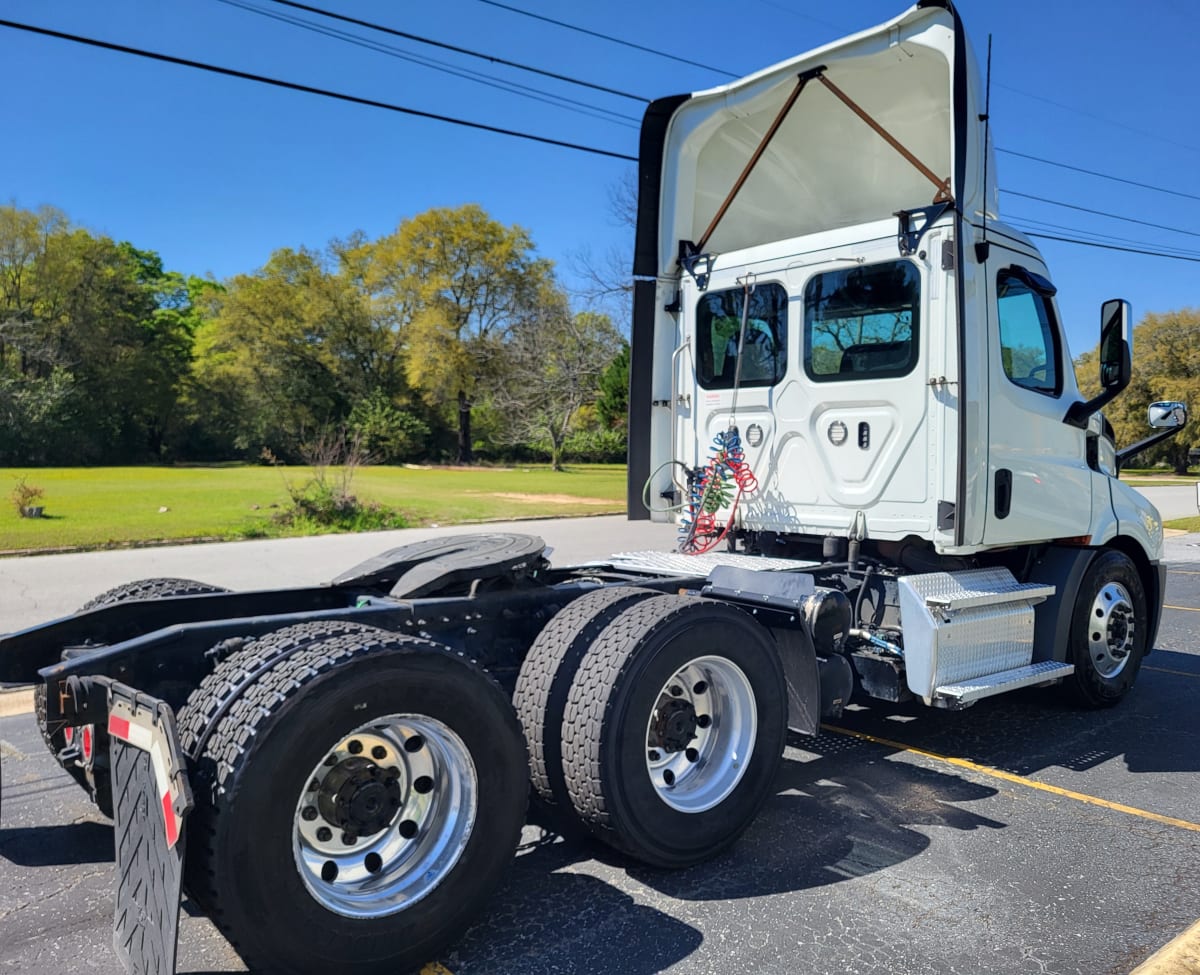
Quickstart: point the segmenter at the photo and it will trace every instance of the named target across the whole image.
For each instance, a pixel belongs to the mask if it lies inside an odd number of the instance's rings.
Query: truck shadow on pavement
[[[13,864],[24,867],[46,867],[110,862],[114,860],[113,830],[110,824],[96,821],[38,827],[7,827],[0,831],[0,856]]]
[[[578,834],[563,837],[534,826],[525,831],[531,839],[521,851],[488,916],[443,961],[454,973],[597,971],[627,975],[650,975],[688,958],[704,941],[701,932],[681,920],[677,901],[728,901],[814,888],[860,877],[921,854],[931,839],[909,826],[946,826],[957,829],[1002,828],[1006,825],[950,804],[992,797],[997,790],[948,774],[912,765],[874,760],[859,747],[879,748],[839,736],[823,735],[816,739],[793,739],[772,796],[744,836],[729,851],[710,862],[680,872],[645,868]]]
[[[1058,688],[1032,689],[984,700],[963,711],[951,712],[912,703],[898,705],[864,698],[831,724],[1024,776],[1056,767],[1082,773],[1114,759],[1122,760],[1129,773],[1200,772],[1200,726],[1195,717],[1200,708],[1200,676],[1182,676],[1195,671],[1196,656],[1158,650],[1149,658],[1132,691],[1117,707],[1097,710],[1085,709],[1069,700]]]

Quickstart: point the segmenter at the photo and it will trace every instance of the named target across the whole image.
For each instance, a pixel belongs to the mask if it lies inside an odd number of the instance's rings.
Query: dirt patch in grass
[[[584,497],[562,494],[538,494],[507,492],[491,492],[488,496],[509,500],[528,503],[577,504],[611,507],[614,503],[611,499]]]

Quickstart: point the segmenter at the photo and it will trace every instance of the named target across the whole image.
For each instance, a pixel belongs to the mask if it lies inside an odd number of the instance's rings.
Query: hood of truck
[[[719,88],[651,103],[642,128],[636,275],[674,274],[681,241],[698,242],[804,74],[818,69],[941,180],[948,180],[956,210],[969,220],[977,220],[986,206],[990,218],[996,216],[995,166],[983,123],[984,93],[976,62],[950,0],[924,0],[893,20],[796,57]],[[705,253],[718,254],[831,229],[873,222],[899,211],[931,206],[938,192],[936,185],[816,78],[808,81],[704,248]],[[984,187],[985,159],[988,169],[986,201]]]

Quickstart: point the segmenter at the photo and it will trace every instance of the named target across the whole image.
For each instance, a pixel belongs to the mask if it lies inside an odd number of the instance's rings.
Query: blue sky
[[[319,247],[357,229],[375,237],[426,208],[478,202],[499,220],[527,227],[542,254],[559,262],[568,284],[567,255],[589,246],[598,253],[629,242],[608,206],[610,189],[633,164],[303,95],[0,28],[0,74],[6,136],[0,159],[0,196],[25,207],[52,203],[82,226],[161,252],[168,268],[220,278],[257,268],[280,245]],[[1196,82],[1200,9],[1187,0],[1097,1],[1085,5],[1026,0],[963,0],[959,8],[982,61],[989,31],[994,35],[992,117],[997,146],[1200,196],[1200,82]],[[213,0],[6,0],[1,17],[635,155],[637,122],[578,114],[334,40]],[[569,3],[562,0],[510,0],[514,5],[741,75],[902,12],[901,2],[792,0]],[[309,0],[315,5],[649,97],[708,88],[727,79],[722,73],[623,48],[471,0],[421,4],[379,0]],[[1190,231],[1188,236],[1002,195],[1003,214],[1068,227],[1067,237],[1083,231],[1200,252],[1200,200],[1165,195],[1001,155],[999,186]],[[1128,296],[1137,314],[1200,305],[1200,264],[1041,242],[1055,280],[1073,354],[1094,346],[1102,300]],[[373,36],[405,52],[571,97],[637,119],[642,106],[397,39]],[[261,0],[238,2],[319,21]]]

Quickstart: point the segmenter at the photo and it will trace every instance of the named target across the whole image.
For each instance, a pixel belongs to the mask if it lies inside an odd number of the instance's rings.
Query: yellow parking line
[[[1165,603],[1163,609],[1179,610],[1183,611],[1200,612],[1200,608],[1188,607],[1166,604]]]
[[[987,776],[1046,792],[1183,829],[1200,832],[1200,824],[1174,818],[1051,785],[952,756],[946,756],[899,742],[848,729],[822,724],[824,730],[913,753]]]
[[[1178,574],[1200,575],[1200,571],[1188,570],[1168,569],[1168,575]]]
[[[1200,678],[1200,673],[1188,672],[1158,667],[1143,665],[1142,670],[1146,670],[1181,676],[1196,678]]]
[[[1198,921],[1158,951],[1135,969],[1132,975],[1192,975],[1200,970],[1200,921]]]

